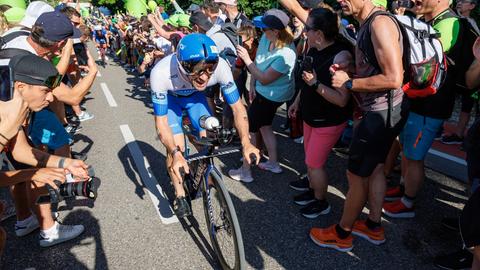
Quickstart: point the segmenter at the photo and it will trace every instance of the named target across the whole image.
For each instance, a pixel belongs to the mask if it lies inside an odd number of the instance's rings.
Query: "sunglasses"
[[[61,84],[63,77],[64,76],[60,74],[53,76],[51,76],[45,79],[46,78],[43,78],[35,76],[24,74],[18,73],[16,74],[24,76],[40,81],[42,81],[44,86],[45,86],[52,90],[56,88]]]
[[[213,74],[218,64],[218,60],[214,61],[203,61],[203,60],[199,62],[181,62],[181,66],[185,71],[188,76],[193,76],[197,77],[202,75],[205,73],[210,76]]]

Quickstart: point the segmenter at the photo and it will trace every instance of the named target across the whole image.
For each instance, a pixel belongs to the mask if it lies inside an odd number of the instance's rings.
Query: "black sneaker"
[[[314,201],[315,201],[314,192],[314,190],[313,189],[309,189],[309,190],[301,194],[294,197],[294,202],[298,205],[304,206]]]
[[[449,217],[447,218],[443,218],[441,221],[441,225],[446,228],[453,231],[458,232],[460,231],[459,226],[459,218],[455,218]]]
[[[192,214],[190,206],[189,206],[188,202],[184,196],[180,196],[182,197],[177,197],[174,202],[173,209],[178,218],[183,218]]]
[[[463,138],[454,133],[450,135],[441,136],[441,142],[444,144],[450,145],[455,144],[462,144],[464,140]]]
[[[453,253],[447,255],[439,256],[434,259],[434,265],[440,268],[445,269],[450,269],[454,270],[463,269],[470,269],[472,265],[473,259],[473,254],[467,250],[463,249]]]
[[[308,191],[309,189],[309,182],[308,177],[307,175],[303,175],[299,180],[293,181],[289,183],[289,187],[295,190],[300,191]]]
[[[300,210],[301,215],[307,218],[312,219],[317,218],[318,216],[327,214],[330,212],[331,208],[328,202],[325,201],[315,200]]]

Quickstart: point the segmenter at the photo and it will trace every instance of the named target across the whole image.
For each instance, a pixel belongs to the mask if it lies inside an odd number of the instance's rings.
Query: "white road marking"
[[[116,107],[118,106],[115,100],[108,87],[106,83],[102,83],[100,84],[106,98],[108,103],[109,103],[110,107]]]
[[[462,159],[445,153],[432,149],[431,148],[428,152],[433,155],[443,158],[461,165],[466,166],[468,166],[467,165],[466,161]]]
[[[141,151],[128,125],[121,125],[120,127],[122,134],[134,161],[139,174],[146,188],[154,206],[163,224],[170,224],[178,222],[178,220],[172,209],[168,200],[157,180],[153,174],[150,165],[148,161]]]
[[[95,76],[100,77],[102,77],[101,73],[99,72],[101,71],[97,71],[97,75]]]

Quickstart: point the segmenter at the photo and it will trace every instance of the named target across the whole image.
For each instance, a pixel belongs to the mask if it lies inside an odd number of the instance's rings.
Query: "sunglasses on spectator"
[[[56,88],[61,84],[63,77],[64,76],[60,74],[53,76],[51,76],[45,79],[43,78],[25,74],[18,73],[16,74],[21,75],[27,77],[43,82],[43,85],[47,87],[52,90]]]

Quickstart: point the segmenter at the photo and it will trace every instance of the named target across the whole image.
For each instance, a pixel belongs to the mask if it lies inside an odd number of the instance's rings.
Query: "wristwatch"
[[[181,150],[179,146],[175,146],[177,147],[171,152],[171,157],[173,158],[177,152],[181,152]]]
[[[352,79],[349,79],[349,80],[345,82],[345,88],[348,90],[352,90],[353,86],[353,82]]]
[[[314,86],[314,87],[316,91],[321,83],[317,80],[313,86]]]

